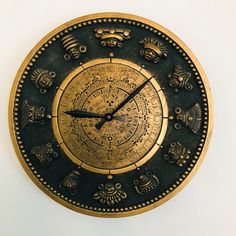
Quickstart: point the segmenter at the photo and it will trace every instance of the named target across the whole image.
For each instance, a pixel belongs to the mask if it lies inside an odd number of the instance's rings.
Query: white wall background
[[[235,153],[236,139],[236,114],[235,110],[236,92],[235,61],[236,49],[236,2],[232,0],[180,0],[176,1],[154,0],[123,0],[111,1],[79,0],[18,0],[0,0],[0,236],[47,236],[52,235],[61,236],[80,235],[87,236],[92,235],[115,236],[119,235],[200,236],[236,236],[235,216],[236,212],[236,157]],[[36,187],[25,173],[20,165],[12,146],[8,129],[8,104],[10,89],[16,73],[21,63],[27,54],[40,39],[50,31],[65,22],[79,16],[91,13],[106,11],[117,11],[135,14],[148,18],[168,28],[181,38],[192,50],[200,61],[208,77],[212,88],[215,106],[215,126],[212,141],[205,160],[197,174],[187,186],[175,197],[160,207],[146,213],[128,218],[108,219],[91,217],[74,212],[54,202]]]

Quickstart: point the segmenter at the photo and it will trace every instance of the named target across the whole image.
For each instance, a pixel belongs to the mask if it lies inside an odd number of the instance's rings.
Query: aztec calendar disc
[[[10,97],[9,121],[12,141],[20,161],[28,175],[46,194],[66,207],[85,214],[104,217],[119,217],[137,214],[153,208],[165,202],[183,188],[196,171],[206,152],[212,130],[212,105],[210,89],[204,72],[197,60],[185,44],[172,33],[158,24],[137,16],[119,13],[99,13],[78,18],[64,24],[47,35],[36,45],[23,62],[16,76]]]

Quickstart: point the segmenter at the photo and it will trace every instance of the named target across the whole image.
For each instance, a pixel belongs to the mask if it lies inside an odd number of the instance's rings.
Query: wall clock
[[[178,192],[185,185],[195,172],[205,155],[212,129],[212,106],[210,90],[206,77],[198,61],[184,43],[168,30],[153,22],[137,16],[119,13],[99,13],[78,18],[64,24],[47,35],[36,45],[23,62],[16,76],[11,94],[9,112],[9,121],[12,140],[19,159],[25,170],[35,183],[49,196],[70,209],[90,215],[106,217],[117,217],[137,214],[162,204]]]

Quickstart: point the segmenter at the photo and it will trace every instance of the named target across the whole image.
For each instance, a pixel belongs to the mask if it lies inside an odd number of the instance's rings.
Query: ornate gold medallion
[[[129,171],[136,168],[144,163],[151,158],[161,145],[163,139],[166,131],[167,125],[168,110],[164,94],[154,77],[143,68],[126,60],[109,58],[92,60],[68,75],[59,88],[54,100],[52,117],[52,121],[55,135],[63,150],[67,154],[69,158],[80,166],[94,172],[106,174],[116,174]],[[139,92],[139,96],[135,96],[115,113],[112,111],[124,101],[133,90],[150,78],[150,82]],[[84,111],[94,115],[96,117],[87,117],[75,119],[76,111]],[[98,128],[99,123],[98,119],[100,116],[107,121],[101,128]]]
[[[211,96],[206,77],[201,67],[189,49],[174,35],[159,25],[137,16],[118,13],[101,13],[78,18],[61,26],[41,40],[24,61],[16,77],[12,91],[9,114],[10,129],[14,146],[21,162],[29,175],[41,189],[58,202],[74,210],[91,215],[108,217],[133,215],[160,205],[180,190],[194,173],[206,152],[212,128],[212,117]]]

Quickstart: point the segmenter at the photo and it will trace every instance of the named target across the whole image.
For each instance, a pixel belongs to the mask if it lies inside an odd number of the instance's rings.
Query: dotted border
[[[54,194],[61,198],[63,200],[73,205],[74,206],[98,212],[110,213],[113,212],[122,212],[139,209],[153,203],[158,201],[164,197],[169,194],[180,185],[189,174],[192,170],[201,154],[204,144],[206,140],[206,136],[208,127],[208,110],[207,95],[203,83],[199,74],[195,66],[191,60],[182,48],[174,41],[163,33],[156,29],[138,21],[119,18],[99,18],[101,19],[89,20],[75,24],[63,30],[44,43],[41,47],[32,58],[26,67],[19,81],[15,96],[14,106],[13,113],[15,122],[14,126],[16,138],[22,155],[26,163],[32,172],[42,184]],[[164,40],[170,44],[182,55],[189,65],[198,82],[202,95],[204,115],[203,128],[201,139],[197,149],[197,151],[187,169],[176,182],[165,191],[161,194],[154,198],[142,203],[132,206],[121,208],[104,208],[94,207],[78,203],[61,194],[48,184],[38,173],[33,166],[24,149],[20,135],[18,118],[17,118],[19,107],[19,99],[21,91],[23,87],[24,81],[28,75],[29,71],[33,65],[44,51],[55,41],[71,31],[78,29],[87,25],[98,23],[104,23],[107,22],[115,22],[124,23],[146,29],[155,34],[159,36]]]

